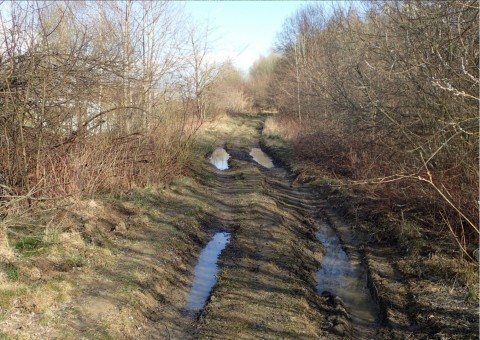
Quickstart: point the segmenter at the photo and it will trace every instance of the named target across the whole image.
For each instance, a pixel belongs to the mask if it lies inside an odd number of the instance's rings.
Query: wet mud
[[[228,171],[213,172],[210,195],[215,198],[215,214],[219,224],[232,232],[231,241],[218,259],[219,271],[216,283],[209,295],[196,323],[196,333],[199,338],[315,338],[372,337],[378,330],[378,307],[369,293],[365,274],[357,258],[350,259],[342,249],[333,229],[325,235],[325,223],[319,211],[323,210],[325,203],[309,188],[294,182],[294,178],[286,170],[274,166],[271,158],[258,147],[258,135],[255,129],[259,122],[251,121],[251,125],[256,137],[250,139],[250,145],[246,145],[243,138],[232,135],[225,139],[226,150],[230,156]],[[344,256],[336,262],[331,258],[339,255]],[[339,270],[332,274],[332,265]],[[333,289],[344,286],[339,290]]]
[[[61,274],[76,289],[75,295],[42,314],[24,298],[14,300],[18,312],[8,314],[0,324],[4,333],[22,338],[79,338],[214,339],[384,339],[477,338],[478,315],[459,293],[451,287],[435,285],[429,279],[415,280],[401,272],[406,260],[387,244],[373,241],[352,217],[341,213],[342,198],[331,191],[323,191],[303,183],[283,166],[270,150],[258,148],[263,117],[236,116],[227,119],[225,132],[217,131],[212,145],[224,145],[209,155],[199,155],[201,162],[189,177],[153,192],[137,193],[114,206],[86,203],[77,226],[88,242],[82,251],[86,253],[95,251],[84,264],[84,268]],[[35,267],[45,268],[47,261],[34,260]],[[101,262],[89,267],[90,258]],[[82,243],[75,239],[75,247]]]

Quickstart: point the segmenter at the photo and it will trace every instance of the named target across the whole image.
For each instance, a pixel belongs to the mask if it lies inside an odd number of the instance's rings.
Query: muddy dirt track
[[[319,333],[319,321],[317,312],[314,277],[318,264],[317,259],[321,258],[321,249],[315,240],[312,227],[305,223],[311,212],[304,211],[313,200],[300,191],[289,188],[288,184],[268,176],[263,175],[260,169],[249,162],[232,160],[233,169],[227,174],[219,174],[218,196],[222,202],[219,206],[219,224],[232,232],[232,241],[220,259],[222,270],[219,281],[206,308],[200,317],[199,328],[199,336],[226,338],[286,338],[311,337]]]
[[[428,338],[436,332],[438,337],[476,337],[475,333],[469,333],[459,321],[455,326],[455,313],[446,317],[450,319],[449,329],[441,327],[434,332],[429,326],[422,329],[412,315],[421,315],[415,308],[414,298],[406,280],[395,267],[395,259],[390,248],[378,246],[366,247],[365,237],[339,218],[319,193],[299,183],[282,168],[267,169],[255,163],[249,155],[250,149],[258,146],[258,135],[252,134],[253,138],[246,139],[234,134],[228,136],[222,143],[231,156],[228,170],[222,171],[207,167],[213,178],[210,194],[216,199],[214,219],[218,229],[230,232],[232,236],[230,243],[219,259],[220,272],[217,284],[214,288],[204,310],[199,313],[192,333],[178,333],[178,337],[233,339],[324,338],[384,339],[391,338]],[[349,264],[365,271],[363,275],[358,275],[370,301],[344,302],[344,296],[338,296],[328,291],[318,291],[316,276],[325,254],[325,249],[315,236],[325,223],[329,224],[340,238],[342,245],[348,256]],[[262,121],[240,119],[242,126],[258,131]],[[356,308],[368,311],[368,318],[356,312]]]
[[[212,151],[200,155],[201,159],[190,176],[158,188],[135,192],[120,197],[85,201],[50,219],[62,227],[55,236],[58,241],[36,253],[14,262],[21,274],[16,281],[0,276],[0,338],[43,339],[313,339],[474,339],[478,338],[478,311],[475,301],[466,301],[464,288],[433,279],[427,265],[439,257],[431,256],[419,265],[424,276],[407,274],[412,264],[391,244],[378,241],[338,211],[343,199],[331,191],[325,192],[299,182],[297,178],[280,167],[266,168],[256,163],[250,155],[252,148],[258,148],[264,116],[230,116],[203,134],[207,144],[224,148],[230,155],[227,170],[218,170],[207,160]],[[230,233],[229,243],[218,258],[218,275],[203,308],[193,311],[188,309],[195,269],[202,250],[218,232]],[[340,257],[346,269],[336,268]],[[331,285],[322,288],[319,284],[323,279]]]
[[[257,146],[258,140],[252,139],[250,145],[246,145],[245,140],[233,138],[224,141],[231,156],[229,162],[230,168],[224,172],[213,167],[208,168],[214,178],[210,193],[216,200],[214,220],[219,229],[231,232],[232,240],[219,259],[221,273],[204,310],[198,316],[198,322],[193,333],[180,332],[173,337],[184,338],[190,337],[231,339],[236,338],[246,339],[259,338],[296,338],[341,337],[372,338],[379,332],[379,320],[372,320],[371,324],[356,324],[342,300],[332,294],[317,292],[315,274],[319,270],[324,251],[321,243],[316,239],[315,234],[320,228],[325,215],[325,202],[309,189],[295,183],[293,178],[280,168],[267,169],[255,163],[249,155],[250,148]],[[255,129],[260,122],[252,120],[250,128]]]

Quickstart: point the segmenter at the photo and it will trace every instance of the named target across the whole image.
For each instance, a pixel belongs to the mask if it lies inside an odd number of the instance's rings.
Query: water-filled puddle
[[[220,170],[224,170],[228,169],[228,160],[231,156],[222,148],[216,148],[213,152],[210,158],[210,162],[218,169]]]
[[[339,296],[344,302],[355,323],[359,324],[370,325],[375,323],[378,308],[373,299],[367,286],[366,272],[360,263],[355,263],[349,260],[348,256],[342,248],[338,237],[335,232],[328,224],[324,223],[317,235],[317,239],[321,241],[326,251],[326,253],[321,263],[321,269],[316,273],[317,285],[317,292],[320,293],[327,291]]]
[[[193,282],[188,299],[188,302],[185,308],[191,312],[196,312],[202,310],[210,294],[210,292],[217,280],[216,276],[218,272],[217,260],[222,251],[230,241],[230,233],[224,232],[220,232],[215,234],[213,238],[200,253],[198,263],[195,268]]]
[[[250,155],[253,157],[254,161],[267,168],[271,168],[274,166],[271,158],[267,155],[259,148],[252,148]]]

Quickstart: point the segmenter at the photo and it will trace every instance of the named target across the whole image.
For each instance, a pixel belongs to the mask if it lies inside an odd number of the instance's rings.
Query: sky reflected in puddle
[[[319,241],[321,241],[326,251],[326,253],[321,263],[321,269],[316,273],[317,285],[317,291],[320,295],[324,290],[330,292],[340,297],[344,302],[353,318],[357,323],[370,324],[375,322],[378,308],[373,299],[367,286],[366,272],[360,264],[351,262],[342,247],[339,239],[334,230],[328,224],[324,223],[316,236]]]
[[[267,155],[259,148],[252,148],[250,155],[253,157],[254,161],[263,166],[267,168],[271,168],[274,167],[273,163],[271,158]]]
[[[217,169],[221,170],[225,170],[229,168],[228,164],[228,160],[231,156],[222,148],[216,148],[213,152],[210,158],[210,163],[214,165]]]
[[[187,304],[185,308],[189,311],[194,312],[202,310],[210,294],[211,290],[217,281],[218,268],[217,261],[219,256],[230,240],[230,233],[224,232],[220,232],[215,234],[213,238],[200,253],[199,259],[194,272],[194,277]]]

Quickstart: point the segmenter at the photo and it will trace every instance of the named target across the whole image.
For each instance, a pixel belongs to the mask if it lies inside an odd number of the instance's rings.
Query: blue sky
[[[285,19],[292,15],[299,8],[309,1],[189,1],[184,3],[186,11],[190,13],[196,21],[204,24],[208,22],[209,27],[213,30],[212,34],[213,46],[212,53],[219,59],[231,58],[236,66],[246,72],[259,55],[267,55],[272,47],[277,33],[281,31]]]

